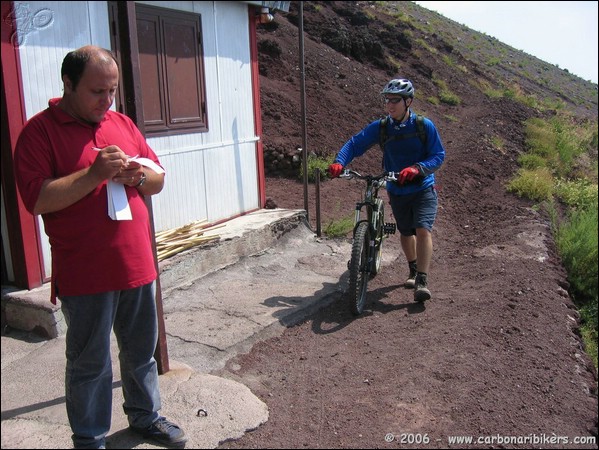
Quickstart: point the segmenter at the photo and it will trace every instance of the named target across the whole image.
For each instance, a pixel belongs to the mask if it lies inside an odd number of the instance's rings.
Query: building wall
[[[164,191],[152,198],[156,232],[177,227],[197,220],[220,221],[259,208],[258,177],[254,120],[249,36],[248,5],[240,2],[193,2],[189,1],[161,2],[151,1],[142,3],[173,9],[201,13],[206,84],[207,111],[209,132],[183,135],[148,138],[148,142],[158,155],[167,173]],[[110,48],[108,10],[106,2],[37,2],[14,2],[19,32],[18,50],[21,63],[23,91],[27,119],[46,108],[48,99],[62,96],[60,68],[65,53],[88,44]],[[39,222],[46,271],[51,267],[49,246],[40,218]]]
[[[215,222],[259,207],[255,135],[252,96],[252,86],[247,5],[236,2],[159,2],[153,1],[146,4],[199,13],[202,18],[202,25],[209,132],[147,139],[149,143],[156,151],[167,169],[167,180],[164,191],[153,199],[156,231],[177,227],[195,220],[204,219]]]

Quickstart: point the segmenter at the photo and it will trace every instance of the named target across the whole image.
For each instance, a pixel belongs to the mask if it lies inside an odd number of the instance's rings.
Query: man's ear
[[[69,93],[73,91],[72,87],[72,83],[71,81],[65,73],[62,78],[64,87],[64,91],[65,93]]]

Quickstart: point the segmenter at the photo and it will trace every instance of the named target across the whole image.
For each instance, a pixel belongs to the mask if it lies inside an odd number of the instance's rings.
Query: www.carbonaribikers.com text
[[[525,436],[510,436],[498,435],[482,436],[475,437],[473,436],[448,436],[448,444],[479,444],[490,445],[495,444],[502,445],[519,444],[542,445],[563,445],[567,444],[584,445],[595,444],[597,439],[593,436],[578,436],[571,438],[567,436],[560,436],[553,434],[532,434]]]
[[[596,444],[596,437],[592,436],[579,436],[573,437],[561,436],[554,434],[543,434],[531,434],[524,436],[512,436],[499,434],[483,436],[447,436],[447,443],[454,445],[515,445],[515,444],[535,446],[548,446],[552,445],[561,446],[570,444],[587,446]],[[402,433],[387,433],[384,438],[386,442],[391,442],[395,441],[402,445],[410,445],[419,444],[424,445],[434,442],[441,442],[445,439],[432,438],[428,433],[413,433],[406,432]]]

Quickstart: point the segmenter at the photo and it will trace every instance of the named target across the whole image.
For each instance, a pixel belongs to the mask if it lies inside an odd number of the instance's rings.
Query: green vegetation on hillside
[[[581,313],[581,332],[587,352],[597,368],[598,360],[597,352],[598,258],[598,166],[597,161],[598,145],[597,122],[577,122],[563,112],[550,119],[531,119],[526,122],[527,152],[519,158],[521,169],[508,185],[509,191],[541,203],[551,215],[555,241],[570,284],[570,293]]]

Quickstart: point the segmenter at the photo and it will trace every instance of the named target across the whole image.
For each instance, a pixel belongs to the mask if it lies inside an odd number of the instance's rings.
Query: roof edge
[[[290,1],[242,1],[244,3],[264,8],[268,8],[272,11],[276,11],[276,10],[285,12],[289,12]]]

